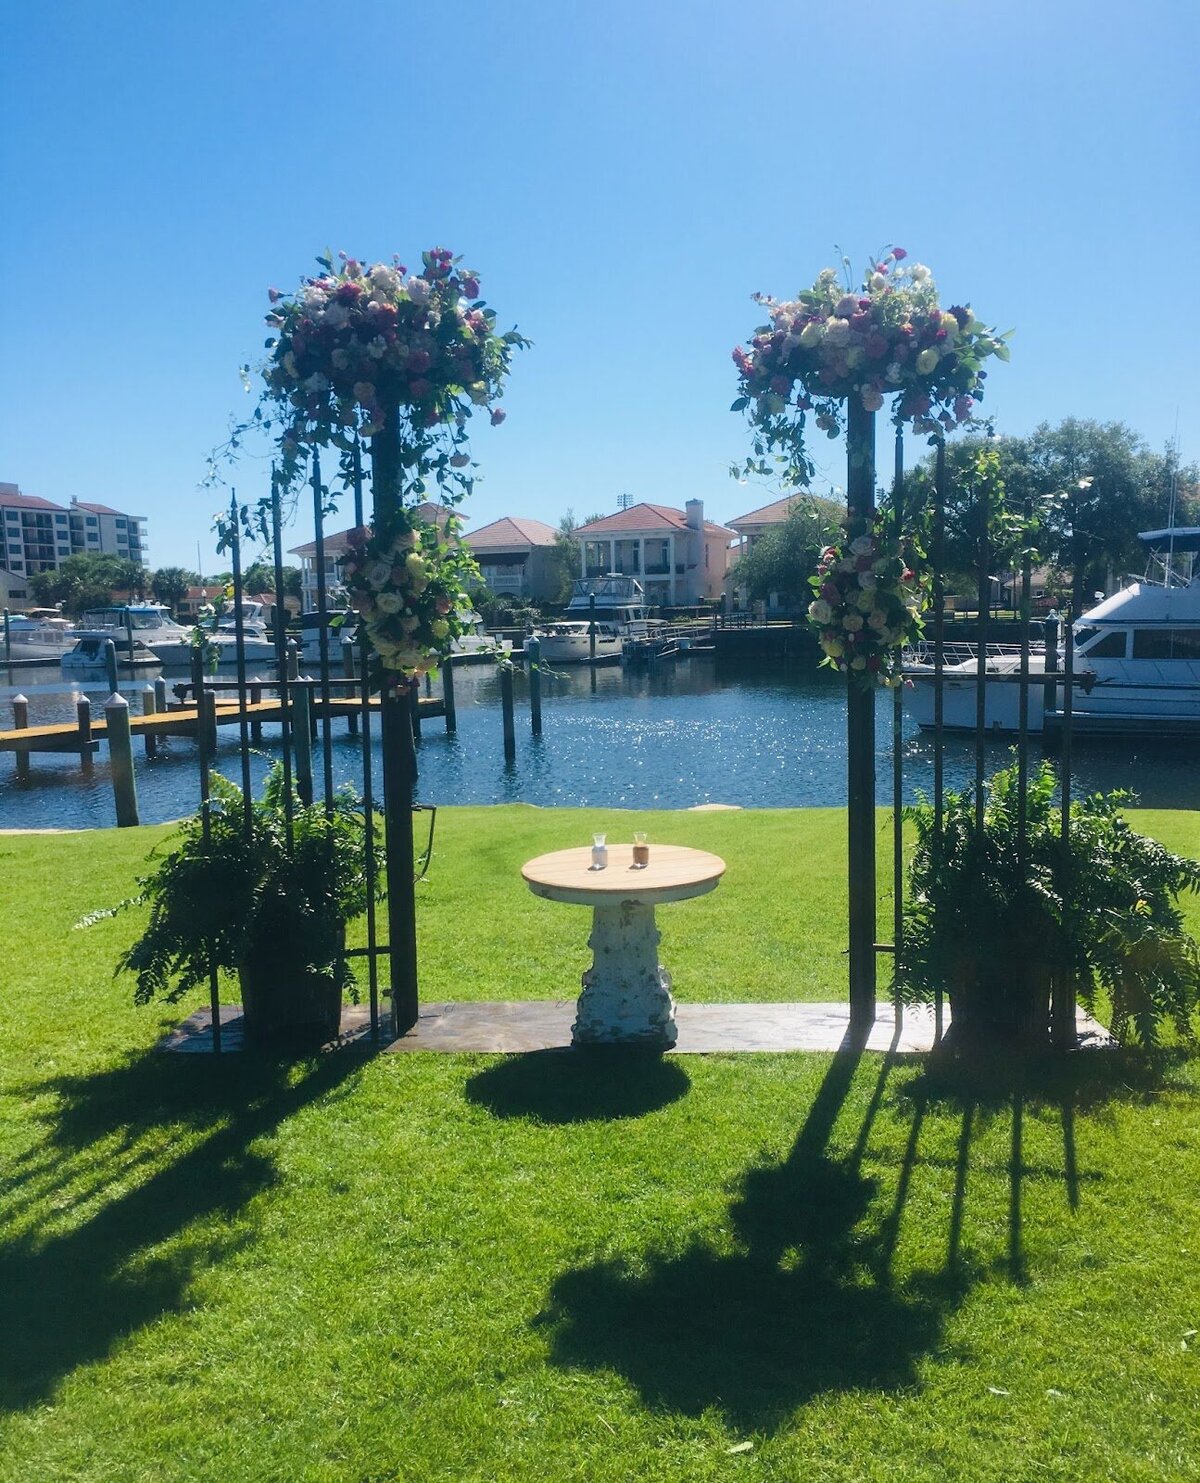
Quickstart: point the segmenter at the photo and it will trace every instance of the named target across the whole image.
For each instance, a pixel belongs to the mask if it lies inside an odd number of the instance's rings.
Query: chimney
[[[693,499],[686,502],[686,521],[689,529],[702,532],[704,525],[704,510],[703,501],[699,499]]]

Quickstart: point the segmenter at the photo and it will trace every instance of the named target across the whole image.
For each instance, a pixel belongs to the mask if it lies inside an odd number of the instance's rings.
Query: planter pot
[[[328,972],[314,972],[310,964],[288,952],[287,938],[254,944],[238,968],[247,1042],[315,1048],[335,1038],[339,1034],[342,996],[335,963],[330,963]],[[338,953],[344,948],[344,926],[337,933]]]
[[[949,1048],[985,1051],[1002,1047],[1045,1048],[1049,1046],[1052,974],[1050,964],[1016,955],[989,959],[963,958],[956,966],[949,988],[951,1024],[944,1042]]]

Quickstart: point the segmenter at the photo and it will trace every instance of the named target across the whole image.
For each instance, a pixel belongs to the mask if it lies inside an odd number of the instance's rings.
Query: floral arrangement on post
[[[470,551],[459,539],[459,520],[448,512],[441,528],[419,520],[411,509],[400,506],[381,522],[378,518],[370,537],[353,540],[343,567],[343,577],[350,594],[350,606],[359,614],[383,669],[413,675],[429,669],[467,629],[462,616],[472,608],[467,588],[482,584],[482,575]]]
[[[398,258],[369,265],[340,253],[338,268],[330,255],[318,258],[321,274],[304,279],[294,295],[270,289],[268,359],[261,371],[266,385],[255,419],[278,430],[282,475],[291,484],[306,447],[332,445],[349,451],[357,437],[373,438],[388,428],[395,437],[395,460],[409,472],[409,491],[419,498],[432,477],[452,503],[471,490],[470,461],[465,442],[466,422],[476,410],[488,410],[493,425],[504,421],[505,411],[497,403],[513,350],[529,343],[514,329],[498,335],[495,314],[480,297],[480,277],[445,248],[423,252],[421,272],[410,274]]]
[[[1007,361],[1009,337],[981,324],[969,306],[941,307],[932,273],[923,263],[908,265],[906,250],[896,246],[871,259],[860,287],[851,285],[848,257],[843,256],[844,282],[833,268],[823,270],[811,288],[786,301],[757,293],[755,300],[766,308],[770,321],[757,329],[748,346],[737,346],[732,353],[739,372],[740,392],[731,410],[745,411],[755,431],[753,458],[747,460],[744,472],[769,476],[768,452],[787,465],[783,476],[793,482],[807,482],[814,472],[803,442],[807,416],[812,412],[818,428],[834,439],[842,432],[843,402],[855,396],[867,412],[876,412],[892,396],[896,423],[908,422],[919,434],[949,430],[969,420],[976,402],[983,397],[984,363],[991,356]]]
[[[883,516],[870,520],[848,518],[842,544],[827,546],[809,583],[815,594],[807,612],[825,656],[821,663],[848,675],[851,682],[868,689],[876,686],[897,687],[902,683],[901,654],[904,647],[918,640],[923,631],[922,611],[927,602],[929,579],[921,570],[923,553],[913,540],[897,541],[886,531]]]

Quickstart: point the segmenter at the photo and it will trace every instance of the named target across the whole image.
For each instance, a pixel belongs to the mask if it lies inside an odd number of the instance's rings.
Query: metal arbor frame
[[[851,1027],[861,1035],[876,1017],[876,960],[879,953],[899,954],[902,944],[904,893],[902,698],[900,690],[892,692],[892,850],[893,942],[877,942],[875,695],[847,684],[849,987]],[[933,798],[935,838],[941,833],[945,804],[945,727],[944,718],[946,519],[948,480],[945,440],[937,436],[931,511],[932,625],[934,663]],[[1046,622],[1046,680],[1030,676],[1033,509],[1025,499],[1021,547],[1018,730],[1016,740],[1018,775],[1018,853],[1025,852],[1030,741],[1028,692],[1033,684],[1057,687],[1057,624]],[[990,574],[992,559],[987,488],[978,489],[970,526],[976,530],[976,573],[980,595],[974,642],[975,663],[974,793],[978,827],[982,825],[987,757],[986,700]],[[1073,535],[1073,586],[1070,610],[1063,618],[1062,700],[1059,736],[1059,770],[1063,843],[1069,842],[1073,752],[1074,650],[1072,624],[1082,611],[1084,550],[1077,503],[1070,510]],[[861,517],[875,511],[875,418],[852,398],[848,404],[848,506]],[[1076,1040],[1076,1005],[1073,985],[1057,978],[1051,1010],[1051,1036],[1057,1048],[1073,1046]],[[903,437],[898,427],[895,440],[895,466],[890,514],[898,537],[905,527]],[[939,992],[934,1003],[935,1040],[944,1033],[944,999]],[[1069,868],[1069,852],[1063,848],[1064,870]],[[902,1011],[898,996],[894,1011],[899,1022]]]

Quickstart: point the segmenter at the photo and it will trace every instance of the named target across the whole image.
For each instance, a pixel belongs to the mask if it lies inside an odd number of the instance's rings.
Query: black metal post
[[[875,689],[850,681],[847,690],[849,911],[849,982],[851,1026],[864,1030],[874,1022],[876,991],[875,918],[876,896],[875,859]],[[850,517],[869,522],[875,509],[875,476],[874,413],[866,412],[857,396],[848,399],[847,453],[848,457],[847,499]]]
[[[332,817],[334,802],[329,640],[328,611],[324,532],[324,492],[321,480],[319,454],[315,446],[312,452],[312,487],[314,507],[315,557],[317,568],[317,602],[319,618],[319,666],[324,805],[327,816]]]
[[[367,904],[366,911],[370,1022],[372,1039],[377,1041],[380,1035],[375,888],[378,870],[375,848],[375,828],[372,763],[372,717],[370,699],[370,645],[365,623],[358,623],[362,756],[364,824],[364,863],[367,885]],[[355,528],[361,531],[365,525],[361,447],[356,435],[352,455],[352,475]]]
[[[406,687],[399,676],[389,676],[382,693],[381,712],[386,847],[387,899],[393,1029],[398,1036],[415,1026],[418,1016],[418,982],[412,810],[415,775],[415,754]],[[393,409],[380,432],[372,436],[371,445],[375,522],[378,527],[399,506],[402,468],[398,413]]]
[[[933,590],[934,612],[934,832],[935,848],[940,852],[942,847],[944,820],[944,704],[945,552],[946,452],[944,437],[938,435],[936,447],[933,533],[934,573]],[[934,1044],[942,1040],[944,1019],[944,994],[940,984],[934,990]]]
[[[231,491],[230,517],[231,523],[231,555],[235,610],[236,666],[239,734],[243,799],[243,825],[245,834],[248,840],[252,833],[253,810],[250,758],[250,742],[247,711],[244,616],[243,611],[243,587],[239,517],[235,491]]]
[[[277,472],[273,469],[271,483],[272,534],[275,583],[275,604],[272,611],[276,653],[276,669],[280,701],[282,755],[284,787],[285,829],[289,848],[293,842],[293,789],[290,666],[286,625],[287,611],[284,601],[283,584],[281,494]]]
[[[893,769],[893,947],[896,991],[894,997],[894,1010],[897,1023],[902,1021],[903,1009],[899,991],[899,964],[902,945],[904,897],[903,841],[903,708],[902,689],[898,686],[893,692],[892,735]],[[904,448],[902,428],[897,425],[894,444],[893,515],[895,539],[899,544],[903,539]]]

